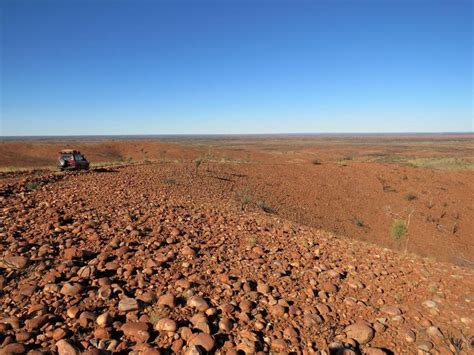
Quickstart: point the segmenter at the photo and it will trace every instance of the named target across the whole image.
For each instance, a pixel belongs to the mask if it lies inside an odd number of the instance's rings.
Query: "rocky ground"
[[[402,254],[293,223],[258,209],[242,208],[226,184],[228,178],[203,173],[193,177],[192,167],[151,164],[83,173],[50,174],[44,173],[5,179],[0,184],[0,354],[45,353],[75,354],[84,353],[211,353],[400,354],[467,354],[473,352],[474,290],[474,271],[470,269]]]

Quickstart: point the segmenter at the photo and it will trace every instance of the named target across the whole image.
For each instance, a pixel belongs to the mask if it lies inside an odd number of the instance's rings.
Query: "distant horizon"
[[[0,136],[137,135],[152,132],[160,134],[278,134],[314,132],[327,133],[469,132],[473,131],[473,64],[472,42],[473,2],[468,0],[398,1],[355,0],[343,1],[224,1],[118,1],[4,0],[0,2],[0,54]]]
[[[203,134],[188,134],[184,133],[174,134],[100,134],[74,135],[29,135],[7,136],[0,136],[0,140],[27,139],[38,139],[61,138],[71,139],[78,138],[125,138],[123,139],[132,138],[184,138],[193,137],[197,138],[216,137],[254,137],[293,136],[310,137],[314,136],[321,137],[332,137],[343,136],[347,137],[370,136],[394,136],[394,137],[407,135],[410,136],[440,136],[444,135],[465,136],[474,135],[474,131],[450,132],[451,131],[441,132],[431,132],[427,131],[425,132],[327,132],[323,133],[311,132],[299,132],[277,133],[255,133]]]

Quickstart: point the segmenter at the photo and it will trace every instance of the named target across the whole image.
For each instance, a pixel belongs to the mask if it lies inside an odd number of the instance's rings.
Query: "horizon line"
[[[386,136],[409,135],[467,135],[474,134],[474,130],[469,131],[418,131],[396,132],[312,132],[291,132],[269,133],[163,133],[141,134],[71,134],[61,135],[57,134],[41,135],[0,135],[0,139],[25,138],[65,138],[88,137],[194,137],[221,137],[226,136],[230,137],[235,136],[335,136],[339,135],[348,136],[365,136],[369,135],[374,136],[381,135]]]

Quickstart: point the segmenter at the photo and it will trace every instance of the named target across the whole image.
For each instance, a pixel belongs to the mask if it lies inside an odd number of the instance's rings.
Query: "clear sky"
[[[473,131],[472,91],[473,71],[473,8],[470,0],[284,1],[82,1],[0,0],[1,40],[1,135],[142,134],[239,133]]]

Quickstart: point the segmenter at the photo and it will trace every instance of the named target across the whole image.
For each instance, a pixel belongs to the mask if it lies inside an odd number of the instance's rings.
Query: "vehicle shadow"
[[[112,168],[108,168],[98,167],[100,168],[95,168],[90,170],[90,171],[98,173],[115,173],[119,171],[117,170]]]

